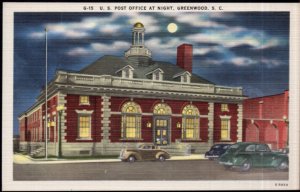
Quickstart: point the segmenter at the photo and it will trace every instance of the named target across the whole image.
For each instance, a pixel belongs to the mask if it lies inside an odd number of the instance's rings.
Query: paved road
[[[84,163],[62,164],[14,164],[13,168],[14,176],[14,180],[263,180],[261,179],[270,180],[288,180],[288,172],[275,171],[275,169],[269,168],[260,169],[256,168],[246,173],[235,170],[226,170],[215,161],[203,160],[189,160],[187,161],[175,161],[157,162],[153,161],[147,162],[137,162],[133,163],[121,162],[102,162]]]

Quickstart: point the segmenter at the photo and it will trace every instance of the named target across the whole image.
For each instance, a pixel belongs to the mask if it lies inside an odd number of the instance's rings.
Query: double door
[[[155,141],[154,141],[156,145],[168,145],[169,143],[169,130],[170,118],[168,117],[155,117],[154,120],[154,125],[155,137]]]

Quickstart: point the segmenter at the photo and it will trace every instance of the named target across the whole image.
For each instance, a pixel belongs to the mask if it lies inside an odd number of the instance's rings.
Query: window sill
[[[78,138],[75,140],[80,141],[92,141],[94,139],[90,138]]]
[[[143,141],[143,139],[139,138],[130,138],[126,139],[128,138],[122,138],[124,139],[120,139],[120,141]]]
[[[181,139],[181,142],[196,142],[203,141],[201,139]]]
[[[91,104],[89,103],[79,103],[79,106],[89,106]]]
[[[232,142],[232,140],[227,139],[225,140],[220,140],[220,142]]]

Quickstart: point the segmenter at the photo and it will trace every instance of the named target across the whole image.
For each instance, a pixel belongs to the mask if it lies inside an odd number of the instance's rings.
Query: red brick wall
[[[101,115],[102,103],[101,105],[102,100],[101,96],[89,96],[90,105],[79,105],[79,99],[80,95],[72,95],[68,94],[66,97],[67,103],[66,105],[67,109],[67,117],[66,128],[67,126],[66,133],[66,138],[67,142],[100,142],[102,137],[101,134],[102,133],[101,129],[102,125],[101,121],[102,119]],[[93,110],[93,112],[91,116],[91,134],[92,140],[77,140],[78,136],[78,114],[75,110]]]
[[[23,118],[19,120],[19,127],[20,141],[26,141],[26,137],[27,125],[27,117],[24,116]]]
[[[39,133],[41,125],[40,121],[42,117],[40,115],[40,110],[42,109],[37,109],[36,111],[27,116],[27,123],[26,128],[27,126],[26,137],[26,141],[38,141],[42,139],[40,138],[39,137]]]
[[[47,114],[49,118],[49,121],[54,121],[56,125],[57,126],[50,126],[49,130],[48,134],[49,132],[48,138],[49,136],[49,142],[54,142],[54,132],[56,132],[55,135],[56,135],[56,139],[57,141],[57,131],[58,127],[57,123],[58,115],[56,111],[57,103],[57,96],[53,96],[48,100],[47,105],[48,111],[47,109]],[[42,130],[42,139],[44,142],[45,138],[45,122],[43,119],[42,125],[43,129]],[[45,104],[42,105],[43,112],[43,116],[45,116]],[[52,114],[55,112],[56,112],[56,114]]]
[[[283,148],[286,146],[287,138],[287,125],[282,121],[277,121],[275,120],[271,122],[270,120],[255,120],[254,122],[257,127],[258,127],[259,133],[259,142],[261,142],[269,144],[272,146],[272,149]],[[252,132],[248,132],[249,128],[250,129],[254,126],[251,121],[252,120],[244,120],[244,126],[243,124],[244,130],[244,137],[243,141],[252,141],[248,139],[252,137],[248,135],[246,135]],[[276,140],[276,130],[278,133],[278,140]]]
[[[281,94],[263,97],[244,100],[243,105],[243,118],[247,119],[250,118],[271,119],[282,119],[284,115],[288,117],[288,92],[286,92]],[[261,117],[259,114],[260,110],[261,112]]]
[[[226,111],[222,112],[221,109],[221,103],[215,103],[214,106],[214,132],[213,134],[214,142],[221,142],[221,120],[220,116],[227,115],[227,116],[231,116],[230,123],[230,136],[231,142],[236,142],[237,140],[237,129],[238,129],[237,125],[238,121],[237,122],[238,118],[237,116],[238,114],[237,108],[238,110],[238,105],[236,104],[228,104],[229,111]]]
[[[120,142],[121,136],[121,115],[115,114],[111,116],[110,120],[111,122],[111,131],[110,140],[113,142]],[[141,131],[143,142],[153,142],[153,128],[147,128],[146,126],[147,122],[151,122],[153,125],[153,116],[145,115],[142,118]],[[142,113],[153,113],[153,109],[156,104],[162,101],[159,99],[146,99],[136,98],[132,100],[141,106]],[[182,124],[182,117],[176,117],[172,116],[171,119],[171,140],[173,143],[177,139],[181,139],[181,128],[176,128],[177,121]],[[173,114],[181,114],[184,107],[191,103],[188,101],[166,100],[164,102],[170,106]],[[131,99],[124,97],[111,97],[111,112],[121,112],[121,108],[123,104]],[[200,137],[203,141],[207,141],[208,137],[208,118],[201,118],[200,123]],[[192,102],[198,109],[201,115],[208,115],[208,102]],[[133,141],[125,141],[128,142],[135,142]]]
[[[247,136],[247,130],[251,128],[253,122],[259,127],[259,141],[267,143],[271,145],[273,149],[282,148],[286,146],[287,136],[287,124],[284,122],[283,117],[284,116],[288,117],[288,91],[285,91],[284,93],[276,95],[268,96],[263,97],[244,100],[243,105],[243,130],[244,134],[243,137],[244,141],[248,141]],[[278,133],[278,139],[276,142],[276,130]],[[277,129],[272,128],[275,126]]]

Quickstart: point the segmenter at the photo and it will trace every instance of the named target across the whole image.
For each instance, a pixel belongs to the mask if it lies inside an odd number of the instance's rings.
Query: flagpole
[[[47,85],[48,81],[47,76],[48,72],[46,71],[48,71],[47,54],[47,28],[45,28],[45,38],[46,42],[45,49],[46,47],[45,51],[46,53],[45,66],[45,79],[46,83],[45,88],[45,159],[48,159],[48,116],[47,112],[48,108],[47,103]]]

